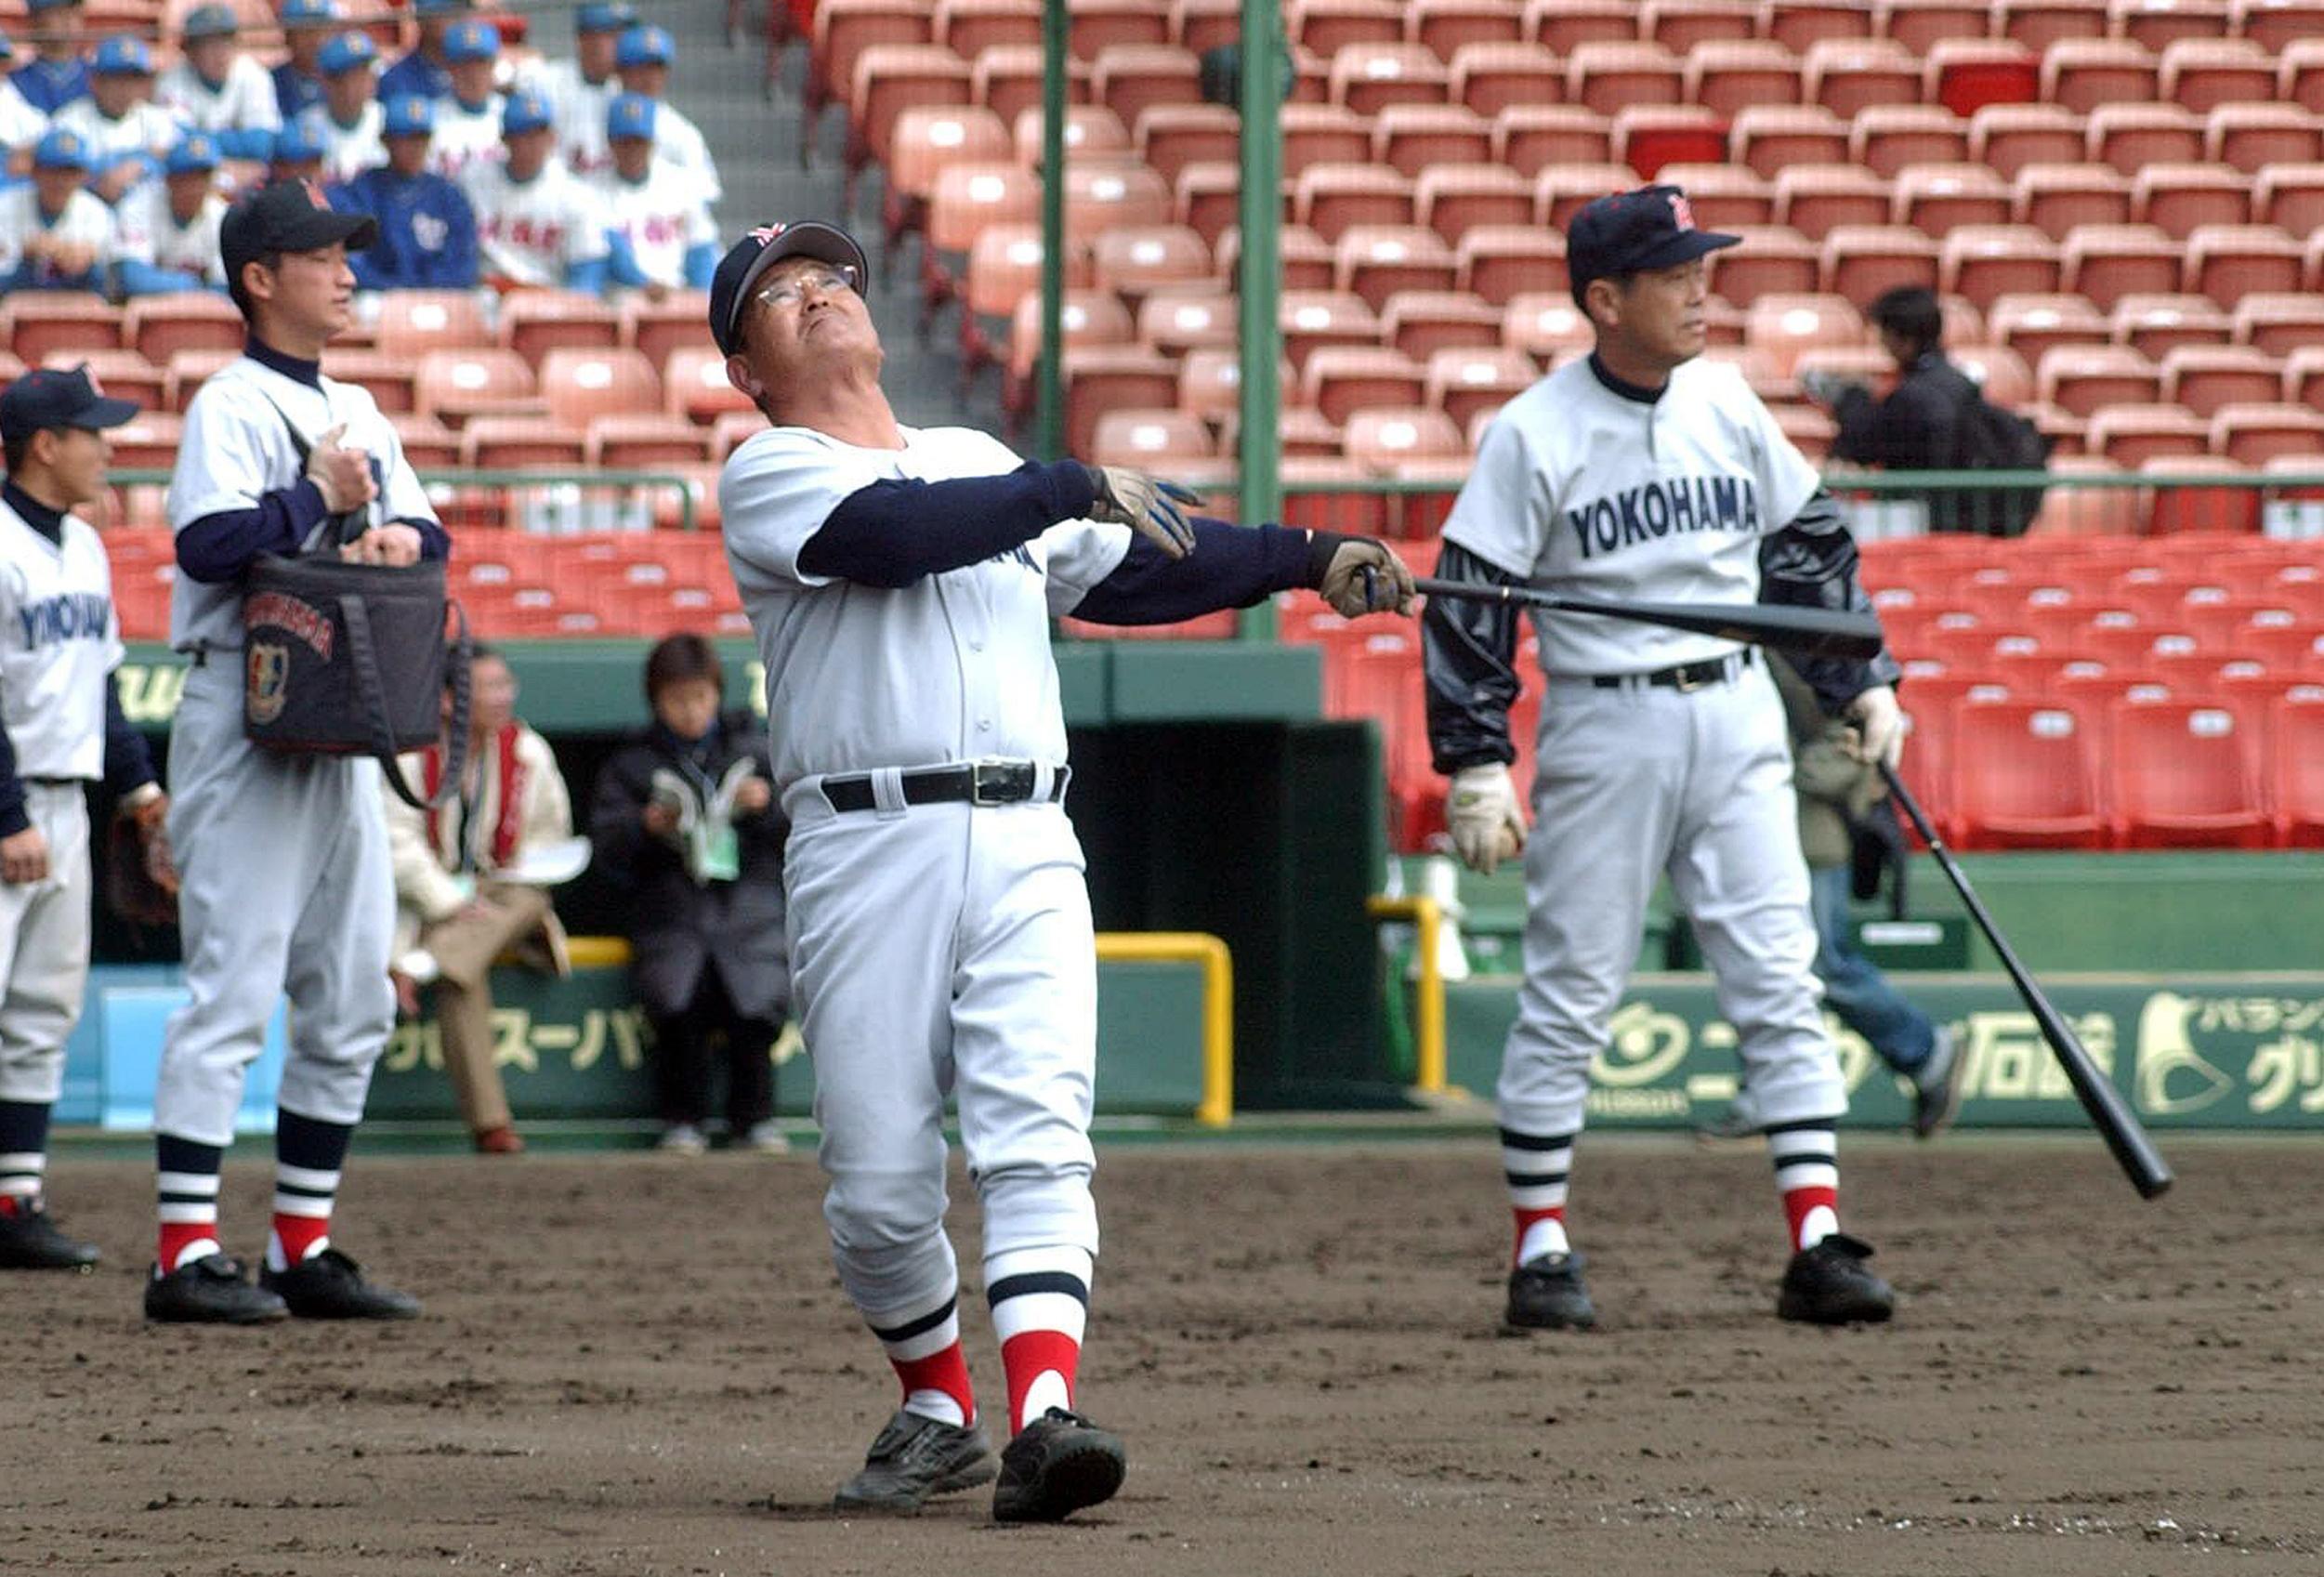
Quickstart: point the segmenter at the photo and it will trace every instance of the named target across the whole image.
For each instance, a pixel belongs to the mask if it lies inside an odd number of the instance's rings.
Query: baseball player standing
[[[109,447],[103,431],[136,415],[132,402],[101,397],[84,370],[28,373],[0,396],[0,443],[5,445],[7,481],[0,488],[0,1268],[86,1268],[98,1258],[96,1246],[65,1238],[46,1215],[42,1189],[49,1118],[62,1085],[65,1043],[80,1015],[90,959],[90,857],[85,785],[101,777],[148,835],[149,870],[167,871],[166,845],[158,841],[166,807],[143,741],[123,714],[112,677],[123,655],[107,558],[97,531],[72,513],[104,498]]]
[[[1480,873],[1524,849],[1529,916],[1518,1018],[1506,1041],[1498,1093],[1503,1160],[1517,1234],[1505,1319],[1514,1327],[1589,1327],[1595,1319],[1565,1226],[1568,1178],[1590,1074],[1639,946],[1646,906],[1659,874],[1666,874],[1701,940],[1771,1152],[1792,1253],[1778,1305],[1782,1318],[1825,1323],[1887,1319],[1892,1291],[1863,1264],[1871,1250],[1838,1230],[1835,1124],[1845,1093],[1818,1008],[1808,886],[1797,833],[1786,714],[1755,652],[1716,637],[1610,620],[1536,615],[1546,685],[1530,840],[1511,778],[1507,709],[1517,693],[1516,613],[1503,606],[1432,597],[1422,623],[1434,764],[1452,779],[1448,818],[1457,853]],[[1699,230],[1678,188],[1658,185],[1591,202],[1569,228],[1570,290],[1595,330],[1595,348],[1513,400],[1490,425],[1445,528],[1440,577],[1618,598],[1711,602],[1757,599],[1868,609],[1855,578],[1856,549],[1817,475],[1735,370],[1701,361],[1706,255],[1737,240]],[[1901,733],[1890,659],[1802,662],[1800,669],[1826,708],[1854,719],[1863,757],[1893,759]]]
[[[1391,551],[1371,540],[1184,519],[1169,486],[1125,470],[1026,462],[985,433],[899,426],[879,382],[883,348],[860,290],[867,271],[860,246],[835,228],[811,222],[755,229],[719,263],[710,296],[710,325],[732,382],[771,423],[729,457],[719,486],[729,558],[763,654],[775,789],[792,828],[784,862],[794,1003],[814,1061],[828,1223],[841,1282],[895,1366],[904,1399],[836,1501],[845,1509],[899,1511],[994,1477],[959,1338],[955,1258],[945,1232],[945,1096],[956,1093],[965,1150],[985,1211],[984,1282],[1008,1386],[1008,1432],[992,1507],[1000,1521],[1053,1520],[1113,1495],[1126,1470],[1123,1443],[1076,1413],[1074,1386],[1097,1238],[1088,1134],[1095,1055],[1095,952],[1082,852],[1061,806],[1070,774],[1048,623],[1057,614],[1115,624],[1165,623],[1306,585],[1346,615],[1409,605],[1411,579]]]
[[[371,217],[336,212],[311,183],[270,183],[230,208],[220,232],[230,293],[249,326],[244,355],[206,380],[186,413],[183,445],[166,500],[179,568],[172,600],[172,645],[190,662],[170,738],[171,835],[185,874],[180,899],[188,1000],[166,1029],[155,1101],[160,1223],[157,1262],[144,1295],[150,1320],[246,1323],[284,1317],[391,1319],[417,1313],[415,1300],[369,1282],[330,1239],[332,1207],[346,1156],[395,1012],[387,972],[395,906],[375,762],[271,754],[245,739],[241,576],[258,555],[301,553],[354,513],[363,529],[339,551],[367,563],[404,564],[448,555],[449,543],[390,424],[365,390],[321,375],[323,347],[350,324],[355,279],[347,256],[374,237]],[[218,1178],[249,1063],[258,1056],[269,1014],[287,990],[291,1037],[278,1099],[275,1212],[258,1286],[221,1250],[217,1219]]]

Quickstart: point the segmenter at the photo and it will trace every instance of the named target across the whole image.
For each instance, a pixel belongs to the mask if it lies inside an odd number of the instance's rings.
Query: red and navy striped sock
[[[159,1232],[156,1259],[157,1274],[165,1275],[192,1261],[221,1251],[217,1224],[217,1202],[224,1147],[157,1133],[156,1139]]]
[[[960,1338],[956,1286],[946,1288],[939,1303],[922,1311],[889,1318],[889,1323],[873,1326],[873,1334],[880,1340],[903,1389],[903,1410],[961,1427],[973,1423],[977,1415],[973,1389]]]
[[[1549,1136],[1526,1135],[1504,1127],[1500,1132],[1505,1179],[1514,1218],[1513,1263],[1520,1266],[1549,1254],[1568,1252],[1569,1246],[1564,1226],[1573,1144],[1578,1137],[1575,1133]]]
[[[0,1101],[0,1214],[14,1215],[32,1209],[42,1198],[51,1107],[48,1102]]]
[[[1792,1251],[1806,1250],[1839,1230],[1835,1120],[1821,1119],[1774,1124],[1765,1130],[1786,1218]]]
[[[987,1299],[1000,1343],[1009,1396],[1009,1429],[1012,1437],[1053,1407],[1070,1411],[1073,1404],[1094,1265],[1092,1255],[1079,1248],[1058,1246],[1008,1251],[986,1257]]]
[[[295,1266],[329,1245],[330,1222],[344,1163],[354,1132],[354,1124],[325,1122],[280,1109],[276,1135],[276,1183],[270,1232],[266,1253],[267,1268],[278,1271]]]

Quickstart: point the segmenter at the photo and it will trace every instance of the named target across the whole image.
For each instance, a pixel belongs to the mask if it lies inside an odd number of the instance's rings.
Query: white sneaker
[[[742,1147],[761,1154],[777,1155],[789,1153],[792,1148],[789,1139],[773,1120],[767,1120],[752,1125],[742,1137]]]
[[[707,1140],[699,1127],[689,1124],[676,1124],[665,1128],[656,1147],[664,1153],[692,1156],[701,1155],[707,1150]]]

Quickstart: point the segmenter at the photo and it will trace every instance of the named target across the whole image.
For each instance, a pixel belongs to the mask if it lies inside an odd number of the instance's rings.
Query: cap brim
[[[852,266],[857,269],[859,293],[868,279],[868,262],[860,245],[842,230],[816,221],[805,221],[790,226],[755,259],[736,289],[723,339],[729,347],[738,343],[740,321],[757,281],[777,263],[794,256],[804,256],[839,266]]]
[[[132,401],[112,398],[101,397],[61,425],[86,430],[96,430],[113,427],[125,424],[140,414],[140,407]]]
[[[378,242],[378,225],[371,216],[316,209],[301,215],[296,220],[286,225],[277,246],[283,252],[311,251],[342,242],[352,250],[368,250]]]
[[[1713,251],[1739,244],[1743,238],[1729,234],[1700,230],[1680,231],[1632,266],[1637,270],[1644,271],[1675,267],[1700,258]]]

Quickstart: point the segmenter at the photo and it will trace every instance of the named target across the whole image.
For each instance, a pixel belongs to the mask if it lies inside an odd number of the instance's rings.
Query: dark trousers
[[[727,1069],[727,1116],[731,1130],[738,1137],[752,1126],[773,1116],[773,1081],[769,1052],[779,1029],[772,1020],[743,1016],[734,1006],[715,963],[706,964],[688,1010],[676,1016],[651,1016],[656,1076],[662,1120],[666,1124],[702,1124],[711,1110],[715,1047],[722,1047]]]

